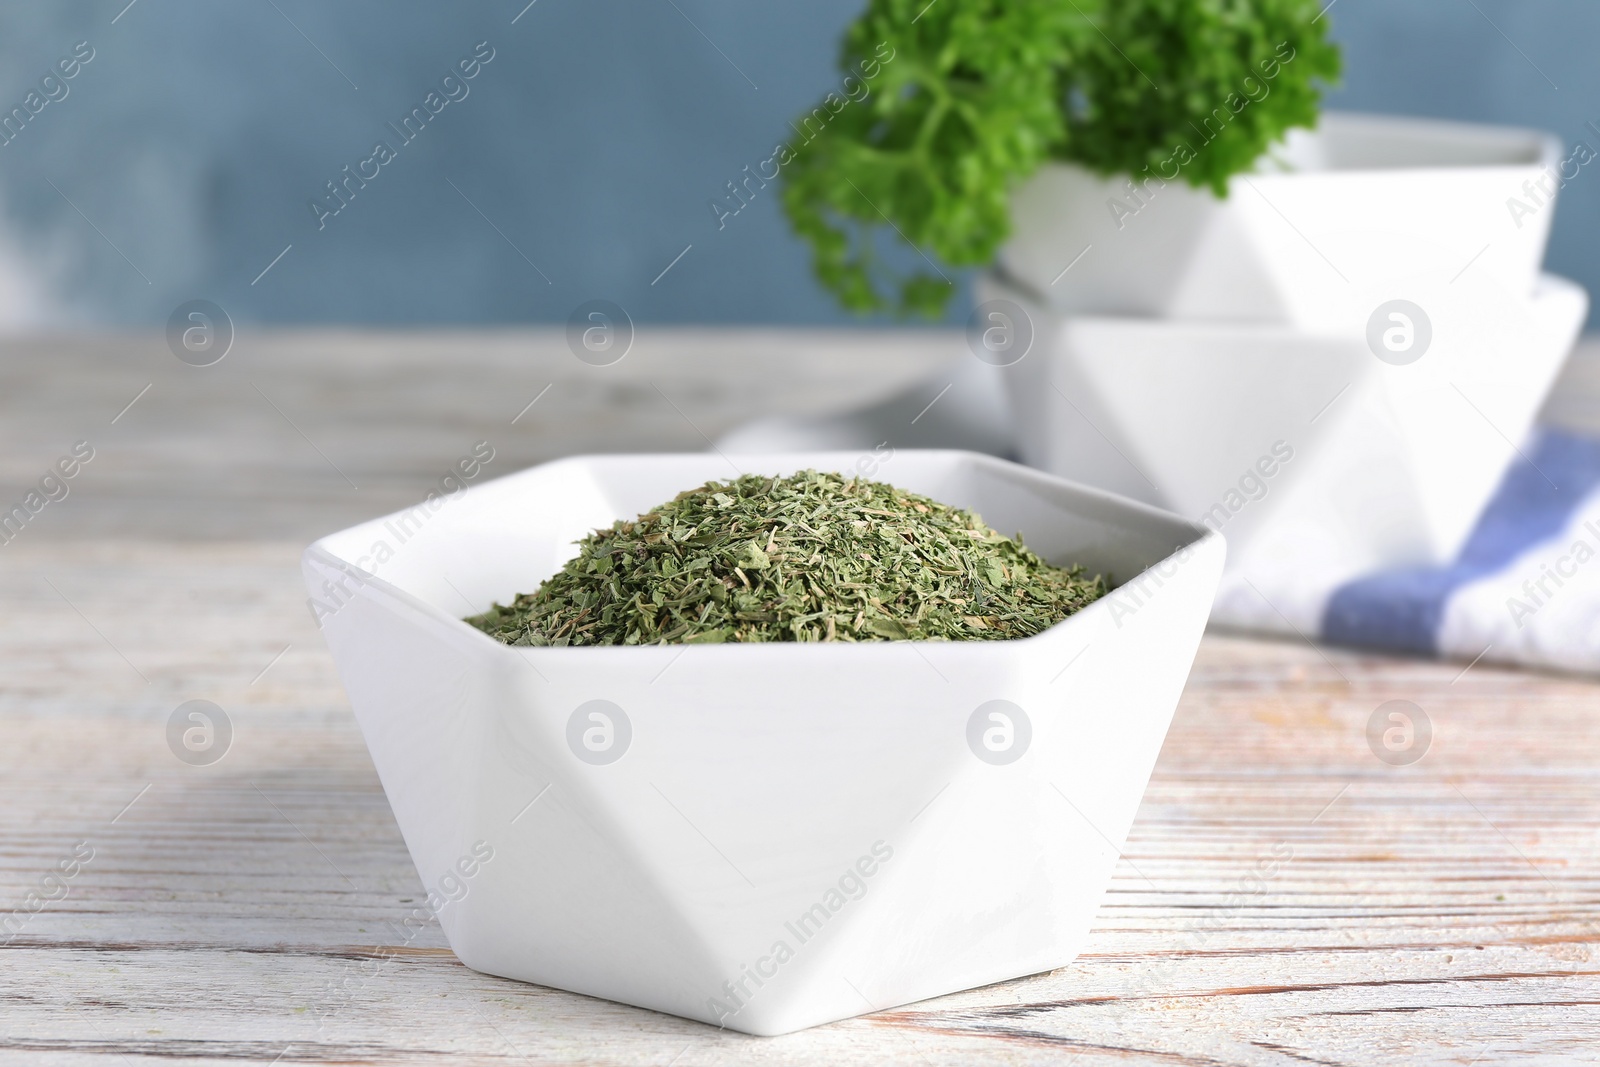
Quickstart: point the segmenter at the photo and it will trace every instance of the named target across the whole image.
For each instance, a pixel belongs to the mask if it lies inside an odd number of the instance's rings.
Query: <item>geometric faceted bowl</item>
[[[459,620],[535,587],[573,554],[576,538],[735,470],[718,454],[581,457],[545,464],[319,540],[304,552],[305,581],[396,819],[453,951],[475,970],[626,1003],[766,1036],[1065,965],[1078,951],[1106,888],[1191,665],[1224,561],[1222,538],[1153,508],[970,452],[733,456],[740,471],[778,476],[809,468],[863,473],[977,512],[1055,562],[1080,562],[1115,579],[1116,591],[1047,631],[1025,640],[522,649],[502,645]]]
[[[1578,175],[1577,160],[1562,161],[1560,141],[1536,130],[1327,112],[1314,130],[1295,129],[1248,173],[1233,177],[1226,199],[1187,185],[1175,166],[1164,169],[1176,179],[1129,188],[1127,177],[1105,179],[1075,164],[1049,163],[1015,190],[1012,209],[1015,233],[998,255],[1000,269],[1064,313],[1175,319],[1277,322],[1308,330],[1360,329],[1372,307],[1403,289],[1447,284],[1465,270],[1515,300],[1525,299],[1536,285],[1561,180]]]
[[[1527,434],[1584,321],[1588,296],[1571,282],[1545,274],[1530,298],[1515,300],[1471,271],[1452,284],[1410,287],[1387,295],[1410,301],[1430,321],[1431,337],[1421,355],[1406,364],[1387,361],[1365,336],[1301,331],[1281,325],[1076,316],[1051,310],[1025,289],[990,275],[980,282],[980,299],[1007,299],[1022,307],[1033,332],[1032,350],[1002,371],[1025,463],[1171,510],[1227,535],[1230,560],[1218,602],[1232,619],[1255,609],[1276,626],[1278,613],[1317,629],[1321,593],[1344,579],[1391,567],[1446,564],[1455,558]],[[1308,602],[1264,604],[1248,583],[1263,587],[1307,589]]]

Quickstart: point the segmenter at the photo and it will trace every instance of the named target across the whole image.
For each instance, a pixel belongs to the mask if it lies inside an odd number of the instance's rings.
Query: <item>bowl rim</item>
[[[1106,612],[1113,596],[1148,572],[1182,554],[1203,554],[1217,544],[1225,554],[1227,541],[1221,533],[1168,510],[1002,458],[960,449],[902,449],[896,453],[975,460],[981,465],[1017,471],[1133,512],[1141,517],[1172,522],[1184,528],[1191,538],[1109,589],[1106,594],[1030,637],[965,641],[926,639],[873,641],[797,642],[654,643],[646,645],[514,646],[506,644],[379,575],[361,570],[326,547],[330,540],[386,516],[379,516],[318,538],[302,551],[302,562],[356,577],[359,592],[370,592],[417,613],[454,636],[466,636],[482,654],[523,659],[636,656],[646,649],[657,655],[667,650],[704,657],[723,655],[755,655],[754,650],[794,649],[798,651],[770,653],[780,655],[859,655],[901,647],[959,649],[958,656],[990,651],[990,655],[1052,642],[1079,618],[1095,619]],[[539,471],[595,463],[668,462],[704,458],[710,453],[688,452],[652,453],[581,453],[536,464],[489,480],[486,485]],[[768,453],[733,453],[753,460],[774,461],[780,465],[789,457],[855,456],[845,450]],[[826,652],[835,649],[857,650],[849,652]]]
[[[1447,173],[1540,170],[1557,166],[1566,152],[1565,144],[1557,133],[1535,127],[1463,121],[1430,117],[1328,109],[1321,112],[1312,125],[1295,127],[1286,133],[1317,136],[1328,126],[1354,131],[1362,129],[1483,143],[1496,142],[1506,148],[1521,147],[1534,158],[1517,161],[1500,160],[1458,163],[1402,163],[1391,166],[1347,166],[1313,169],[1277,169],[1269,167],[1244,171],[1242,176],[1254,181],[1282,181],[1327,180],[1348,177],[1439,175]],[[1081,172],[1103,181],[1116,182],[1128,176],[1128,171],[1105,175],[1076,161],[1052,158],[1045,161],[1039,170],[1063,169]],[[1283,148],[1283,137],[1269,145],[1252,167],[1270,161],[1274,151]]]

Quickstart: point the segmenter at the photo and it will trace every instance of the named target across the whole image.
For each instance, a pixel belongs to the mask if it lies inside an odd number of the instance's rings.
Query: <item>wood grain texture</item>
[[[79,438],[91,441],[98,453],[83,475],[78,501],[40,516],[51,537],[310,538],[414,502],[478,439],[497,448],[492,474],[575,453],[706,449],[709,441],[757,414],[829,411],[871,404],[964,356],[963,340],[949,331],[882,331],[641,328],[627,356],[613,366],[591,367],[574,357],[561,331],[258,333],[241,326],[232,350],[216,365],[199,369],[176,360],[163,339],[141,336],[0,341],[0,484],[19,492]]]
[[[775,1039],[760,1039],[465,970],[433,924],[407,945],[389,931],[423,895],[299,585],[298,552],[308,538],[414,498],[469,443],[505,425],[504,470],[580,447],[703,447],[682,413],[644,396],[628,409],[623,382],[553,391],[532,410],[547,422],[508,421],[562,366],[550,339],[451,337],[406,341],[318,335],[260,339],[255,363],[230,380],[179,365],[113,427],[107,420],[158,372],[150,342],[81,341],[15,349],[0,356],[0,483],[13,495],[98,417],[104,446],[65,499],[0,553],[0,918],[37,893],[52,896],[0,949],[0,1062],[23,1064],[879,1064],[1476,1064],[1600,1061],[1600,687],[1584,680],[1209,635],[1085,954],[1065,969]],[[733,424],[742,405],[802,411],[871,400],[952,352],[948,336],[923,349],[897,335],[871,389],[840,389],[850,360],[835,347],[831,368],[784,369],[826,343],[764,334],[762,356],[740,354],[753,341],[684,335],[679,353],[711,351],[700,368],[644,369],[709,434]],[[166,747],[166,720],[178,703],[200,697],[225,707],[236,731],[228,756],[211,767],[184,766]],[[1391,768],[1369,751],[1365,729],[1375,707],[1392,698],[1415,701],[1434,725],[1430,750],[1418,764]],[[254,380],[362,487],[354,491],[249,385]],[[94,852],[70,879],[46,880],[76,849]],[[786,382],[776,402],[750,376]]]

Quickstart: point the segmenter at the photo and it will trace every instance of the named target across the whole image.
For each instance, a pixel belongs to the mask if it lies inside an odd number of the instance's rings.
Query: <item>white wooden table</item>
[[[580,365],[556,333],[242,335],[230,356],[210,369],[180,365],[157,338],[87,337],[0,345],[0,482],[5,507],[79,438],[97,450],[65,500],[49,504],[0,555],[0,927],[0,1044],[0,1063],[464,1063],[766,1064],[839,1063],[1458,1064],[1600,1061],[1600,687],[1588,680],[1403,660],[1214,635],[1207,638],[1087,952],[1062,970],[771,1040],[751,1038],[652,1013],[476,974],[457,963],[435,924],[405,945],[389,931],[423,895],[299,586],[297,553],[313,537],[416,499],[476,439],[495,443],[494,474],[571,451],[698,447],[751,413],[825,410],[874,400],[961,353],[953,335],[646,331],[626,361],[608,369]],[[1364,739],[1373,708],[1397,697],[1422,705],[1436,729],[1428,756],[1408,768],[1378,762]],[[186,766],[167,747],[166,721],[177,704],[200,697],[224,707],[235,729],[228,756],[211,766]],[[1598,390],[1563,397],[1564,421],[1589,419]]]

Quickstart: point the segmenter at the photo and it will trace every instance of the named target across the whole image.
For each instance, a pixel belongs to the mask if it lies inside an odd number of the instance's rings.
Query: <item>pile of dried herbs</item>
[[[541,646],[787,641],[982,640],[1025,637],[1040,632],[1108,592],[1105,579],[1050,565],[1019,542],[996,533],[975,514],[882,483],[808,471],[781,479],[752,475],[691,490],[631,521],[620,521],[581,540],[579,554],[533,592],[466,621],[507,644]]]

